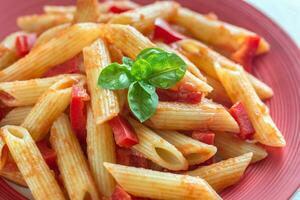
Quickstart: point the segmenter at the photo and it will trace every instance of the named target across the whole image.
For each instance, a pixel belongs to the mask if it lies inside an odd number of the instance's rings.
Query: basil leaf
[[[137,80],[141,80],[145,79],[150,75],[152,71],[152,67],[151,66],[146,60],[142,59],[139,59],[135,61],[132,67],[131,72],[132,76],[134,76]]]
[[[163,53],[159,53],[152,55],[147,58],[147,60],[150,64],[152,68],[152,73],[147,79],[149,83],[156,87],[164,89],[167,89],[171,87],[177,83],[178,81],[182,79],[186,71],[187,66],[186,64],[180,57],[173,53],[169,53],[165,52]]]
[[[133,81],[134,81],[132,76],[131,75],[129,70],[123,65],[121,65],[117,63],[113,63],[109,65],[102,70],[98,79],[98,85],[102,87],[103,88],[112,90],[123,89],[128,88]]]
[[[122,59],[123,64],[126,65],[129,70],[130,70],[133,65],[134,62],[131,58],[127,57],[124,56]]]
[[[147,48],[143,50],[138,54],[137,59],[137,60],[139,59],[143,59],[147,60],[150,56],[160,53],[164,53],[165,51],[161,49],[157,48]]]
[[[128,92],[128,100],[129,106],[134,115],[138,118],[140,122],[143,122],[150,118],[155,112],[158,104],[158,97],[155,91],[155,87],[144,82],[135,82],[130,85]]]

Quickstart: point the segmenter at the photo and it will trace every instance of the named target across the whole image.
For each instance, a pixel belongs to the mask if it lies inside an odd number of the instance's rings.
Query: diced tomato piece
[[[123,148],[117,148],[116,154],[117,156],[117,161],[118,163],[123,165],[130,166],[146,168],[150,168],[150,161],[145,157],[141,154],[133,149]]]
[[[120,186],[118,184],[115,188],[114,192],[112,194],[110,199],[113,200],[132,200],[131,196]]]
[[[113,131],[116,144],[121,147],[131,148],[132,146],[138,144],[138,139],[135,132],[127,120],[120,115],[117,116],[112,119],[108,121]]]
[[[243,66],[245,70],[251,73],[252,71],[252,66],[253,58],[255,57],[258,46],[259,46],[260,38],[259,36],[249,36],[245,41],[243,45],[232,55],[232,59]]]
[[[57,169],[56,158],[56,153],[53,149],[49,147],[49,144],[47,140],[42,140],[36,143],[44,159],[48,165],[51,169]]]
[[[182,34],[179,33],[173,30],[168,23],[164,20],[160,18],[157,18],[154,23],[155,27],[154,30],[153,39],[162,40],[166,43],[169,44],[175,42],[179,40],[186,39],[187,37]]]
[[[193,131],[192,135],[192,139],[193,138],[201,142],[208,144],[213,145],[214,143],[215,134],[211,132],[205,132],[197,131]]]
[[[90,98],[82,84],[74,84],[72,88],[72,94],[70,106],[70,119],[72,127],[77,137],[81,144],[85,144],[86,138],[86,123],[87,119],[86,108],[86,103]]]
[[[201,102],[202,97],[202,93],[200,92],[189,91],[185,90],[181,90],[177,91],[161,89],[157,88],[156,91],[157,95],[158,94],[160,102],[161,101],[165,101],[178,102],[182,102],[192,104],[196,104]]]
[[[34,45],[34,42],[35,44],[37,38],[36,34],[31,34],[27,35],[23,35],[17,36],[15,43],[16,48],[16,52],[19,57],[22,57],[28,54]]]
[[[52,68],[46,72],[43,76],[44,77],[50,77],[62,74],[71,74],[80,73],[80,65],[82,62],[82,57],[80,56],[76,56],[71,59],[63,63]]]
[[[115,5],[114,5],[110,7],[108,11],[112,13],[113,13],[117,14],[122,13],[133,9],[128,8],[125,8],[119,7]]]
[[[5,116],[13,109],[10,107],[0,107],[0,122],[4,117],[5,119]]]
[[[240,130],[240,132],[238,135],[240,138],[245,140],[248,139],[250,140],[253,139],[253,134],[254,136],[255,131],[250,120],[248,115],[242,103],[240,102],[236,102],[229,110],[229,111],[232,116],[237,122],[239,126]]]

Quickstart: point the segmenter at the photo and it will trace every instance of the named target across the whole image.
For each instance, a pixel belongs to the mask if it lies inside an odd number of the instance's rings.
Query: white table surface
[[[249,3],[253,5],[257,8],[262,11],[268,16],[280,25],[294,40],[298,45],[299,48],[300,46],[300,0],[245,0]]]

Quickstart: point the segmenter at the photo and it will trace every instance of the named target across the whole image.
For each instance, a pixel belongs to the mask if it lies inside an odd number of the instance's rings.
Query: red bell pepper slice
[[[192,139],[193,138],[201,142],[212,145],[214,144],[215,134],[211,132],[205,132],[197,131],[193,131],[192,135]]]
[[[249,140],[253,139],[253,134],[254,136],[255,131],[250,120],[248,115],[242,103],[240,102],[236,102],[229,110],[229,111],[232,116],[237,122],[239,126],[240,130],[240,132],[238,135],[241,139],[245,140],[249,139]]]
[[[23,57],[28,54],[34,45],[34,42],[35,44],[37,38],[36,34],[31,34],[27,35],[23,35],[17,36],[15,43],[16,49],[16,53],[19,57]]]
[[[196,104],[201,102],[202,97],[202,93],[200,92],[191,91],[183,90],[176,91],[170,90],[161,89],[157,88],[156,91],[157,95],[159,96],[159,100],[162,101],[181,102],[192,104]]]
[[[117,163],[123,165],[137,167],[146,168],[146,169],[150,168],[150,161],[145,157],[141,154],[133,149],[123,148],[118,147],[116,151],[117,159]]]
[[[154,29],[153,39],[160,40],[164,40],[162,41],[168,44],[175,42],[179,40],[186,39],[187,37],[182,34],[175,31],[174,31],[166,21],[160,18],[157,18],[154,23],[155,26]]]
[[[259,46],[260,38],[259,36],[249,36],[245,41],[243,45],[232,55],[232,59],[243,66],[245,70],[251,73],[252,71],[252,66],[253,58],[255,57],[258,46]]]
[[[43,140],[36,143],[46,163],[48,164],[49,168],[54,170],[57,169],[56,158],[56,153],[53,149],[49,147],[49,144],[47,140]]]
[[[113,118],[114,119],[109,120],[109,123],[113,131],[116,144],[121,147],[129,148],[133,146],[134,145],[138,144],[138,139],[135,132],[129,123],[126,119],[119,115]]]
[[[77,137],[81,144],[85,144],[86,138],[86,123],[87,119],[86,108],[86,103],[90,98],[82,84],[74,84],[72,88],[72,93],[70,107],[70,119],[72,127]]]
[[[118,184],[115,188],[114,192],[112,194],[110,199],[113,200],[132,200],[131,196],[120,186]]]
[[[109,9],[108,11],[112,13],[118,14],[128,11],[133,9],[128,8],[124,8],[116,6],[117,5],[112,5]]]

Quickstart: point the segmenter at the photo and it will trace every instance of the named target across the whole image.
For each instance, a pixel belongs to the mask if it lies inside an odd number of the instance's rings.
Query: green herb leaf
[[[126,66],[118,64],[119,63],[112,63],[102,70],[98,79],[98,85],[102,87],[102,88],[114,90],[120,89],[124,89],[129,87],[130,85],[134,80]]]
[[[149,83],[156,87],[162,88],[163,89],[167,89],[171,87],[175,84],[180,80],[182,79],[185,74],[186,70],[186,64],[180,57],[173,53],[170,53],[165,52],[161,53],[157,53],[150,56],[148,56],[147,60],[150,64],[152,68],[152,73],[147,79]]]
[[[133,75],[136,79],[137,80],[143,80],[147,78],[152,72],[152,68],[151,66],[146,60],[142,59],[139,59],[135,61],[132,67],[131,71],[132,77]]]
[[[147,60],[149,57],[159,53],[167,53],[163,50],[158,48],[147,48],[143,50],[138,54],[137,59],[137,60],[139,59],[143,59]]]
[[[124,56],[122,59],[123,64],[127,66],[129,70],[130,70],[133,65],[134,62],[131,58],[127,57]]]
[[[128,100],[129,106],[134,115],[138,118],[140,122],[143,122],[150,118],[155,112],[158,104],[158,97],[155,91],[155,87],[144,82],[140,81],[141,82],[135,82],[130,85],[128,92]]]

